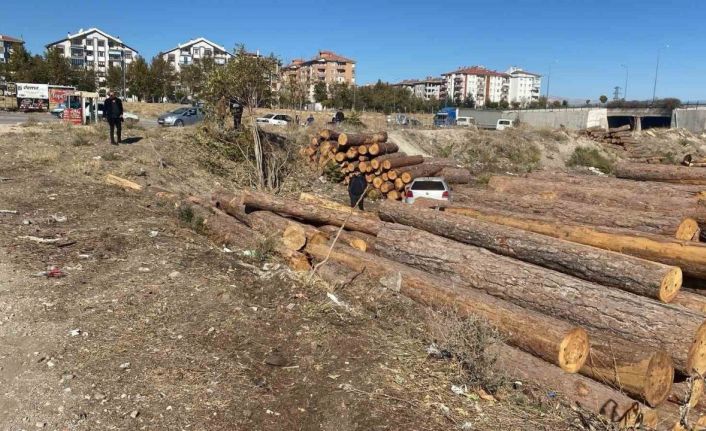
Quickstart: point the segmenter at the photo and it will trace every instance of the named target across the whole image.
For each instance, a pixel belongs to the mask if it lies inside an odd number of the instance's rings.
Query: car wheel
[[[182,120],[178,120],[173,124],[177,127],[182,127],[184,126],[184,122]]]

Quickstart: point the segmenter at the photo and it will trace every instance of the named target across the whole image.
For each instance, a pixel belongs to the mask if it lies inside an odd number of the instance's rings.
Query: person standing
[[[351,177],[348,187],[349,197],[350,197],[351,207],[355,207],[357,203],[359,210],[364,210],[363,202],[365,193],[367,188],[367,183],[364,176],[360,172],[356,172],[353,177]]]
[[[121,144],[121,132],[123,117],[123,108],[122,101],[118,98],[116,96],[114,91],[109,91],[109,97],[104,101],[103,110],[103,116],[108,122],[110,130],[110,136],[111,144],[116,145]],[[117,131],[117,143],[114,137],[114,131]]]

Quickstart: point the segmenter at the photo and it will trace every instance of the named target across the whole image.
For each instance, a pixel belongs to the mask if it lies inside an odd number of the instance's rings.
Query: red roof
[[[314,60],[323,59],[327,61],[332,61],[350,63],[355,63],[355,61],[342,56],[337,54],[332,51],[322,50],[318,52],[318,57]]]
[[[467,75],[488,76],[494,76],[507,77],[510,75],[492,70],[490,70],[480,66],[471,66],[473,67],[461,68],[455,71],[442,74],[442,75],[461,74]]]
[[[24,41],[20,39],[5,35],[0,34],[0,40],[9,42],[18,43],[24,43]]]

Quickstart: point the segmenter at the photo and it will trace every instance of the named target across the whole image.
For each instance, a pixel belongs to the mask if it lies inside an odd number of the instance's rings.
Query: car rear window
[[[415,181],[412,185],[411,189],[421,191],[442,191],[446,190],[444,185],[445,184],[439,181]]]

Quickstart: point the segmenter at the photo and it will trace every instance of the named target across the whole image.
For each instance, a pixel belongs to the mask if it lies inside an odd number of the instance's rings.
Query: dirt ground
[[[181,224],[173,201],[159,199],[154,192],[165,189],[187,196],[244,183],[234,164],[208,161],[195,129],[173,130],[130,128],[124,133],[132,144],[110,147],[102,127],[79,128],[54,123],[0,128],[0,209],[18,212],[0,214],[0,430],[105,430],[555,430],[580,429],[577,415],[554,393],[526,382],[521,386],[505,384],[490,401],[479,397],[478,387],[465,387],[456,361],[429,358],[430,325],[443,319],[363,276],[342,286],[293,275],[272,256],[265,261],[245,257],[240,249],[228,252]],[[285,189],[293,192],[314,190],[341,198],[344,190],[304,173]],[[143,192],[126,191],[104,183],[108,172],[145,185]],[[57,267],[63,277],[46,277],[45,271]],[[460,386],[466,393],[455,394],[451,385]],[[335,305],[328,293],[348,305]]]

